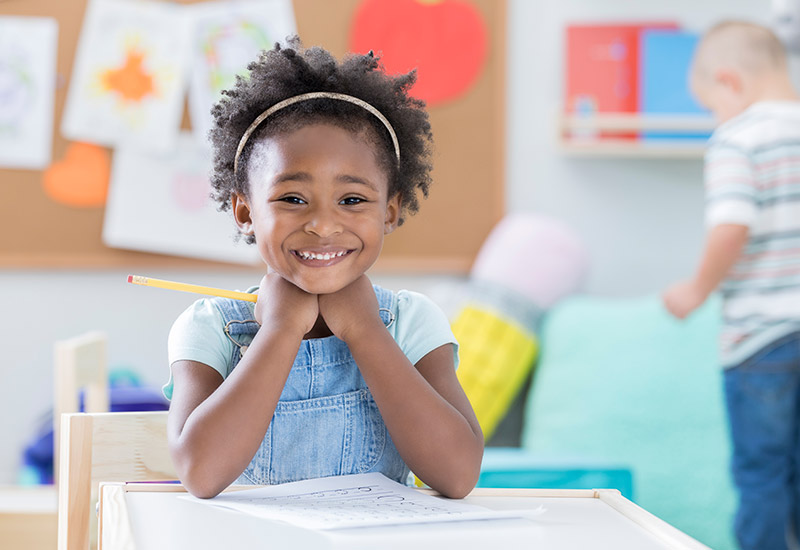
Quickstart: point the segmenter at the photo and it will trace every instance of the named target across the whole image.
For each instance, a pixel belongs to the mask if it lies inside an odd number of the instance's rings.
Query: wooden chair
[[[151,412],[75,413],[62,415],[60,455],[58,521],[58,550],[86,550],[97,538],[97,520],[95,511],[100,481],[136,481],[177,479],[177,475],[169,454],[166,435],[167,411]]]
[[[106,362],[106,335],[101,332],[90,332],[71,339],[56,341],[54,348],[54,427],[54,464],[57,458],[58,441],[60,424],[58,420],[62,412],[75,412],[79,410],[79,389],[85,389],[85,410],[95,412],[109,411]],[[57,510],[58,497],[55,486],[38,486],[32,487],[6,486],[0,488],[0,547],[6,550],[51,550],[56,546],[58,517]]]
[[[98,412],[106,412],[110,410],[107,367],[107,336],[101,332],[91,332],[68,340],[56,341],[54,349],[54,399],[53,422],[54,448],[54,479],[58,480],[59,438],[62,413],[80,412],[79,391],[84,390],[84,411],[89,413]]]

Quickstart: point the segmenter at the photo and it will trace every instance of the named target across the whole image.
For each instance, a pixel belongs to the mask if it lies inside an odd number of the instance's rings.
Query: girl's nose
[[[308,219],[305,224],[304,228],[307,233],[311,233],[323,238],[329,237],[341,233],[342,229],[337,213],[334,208],[330,208],[325,206],[318,206],[310,210]]]

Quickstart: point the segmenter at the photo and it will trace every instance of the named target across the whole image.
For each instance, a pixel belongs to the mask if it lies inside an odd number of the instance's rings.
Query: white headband
[[[361,107],[369,112],[381,121],[388,131],[392,140],[398,165],[400,161],[400,154],[399,143],[395,132],[387,118],[374,107],[368,103],[358,98],[345,94],[330,92],[312,92],[297,95],[278,102],[266,110],[254,120],[244,133],[238,145],[234,160],[234,175],[238,170],[238,164],[239,158],[250,136],[266,118],[280,110],[296,103],[308,100],[321,98],[338,100],[348,102]]]

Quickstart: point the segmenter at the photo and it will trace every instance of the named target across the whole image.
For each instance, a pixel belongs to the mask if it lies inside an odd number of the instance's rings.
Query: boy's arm
[[[708,297],[719,285],[739,258],[748,239],[749,231],[748,226],[735,224],[720,224],[710,230],[698,270],[693,278],[670,286],[663,294],[663,302],[669,313],[682,320],[703,303]]]

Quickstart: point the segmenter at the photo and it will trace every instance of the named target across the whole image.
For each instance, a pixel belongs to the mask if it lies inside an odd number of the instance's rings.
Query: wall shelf
[[[702,158],[706,144],[706,138],[666,138],[636,139],[617,138],[613,136],[632,132],[653,131],[684,133],[710,133],[715,127],[715,120],[709,116],[676,114],[672,115],[646,115],[626,113],[612,113],[590,116],[568,115],[561,116],[559,126],[559,140],[562,151],[570,156],[636,158],[672,158],[681,159]]]

